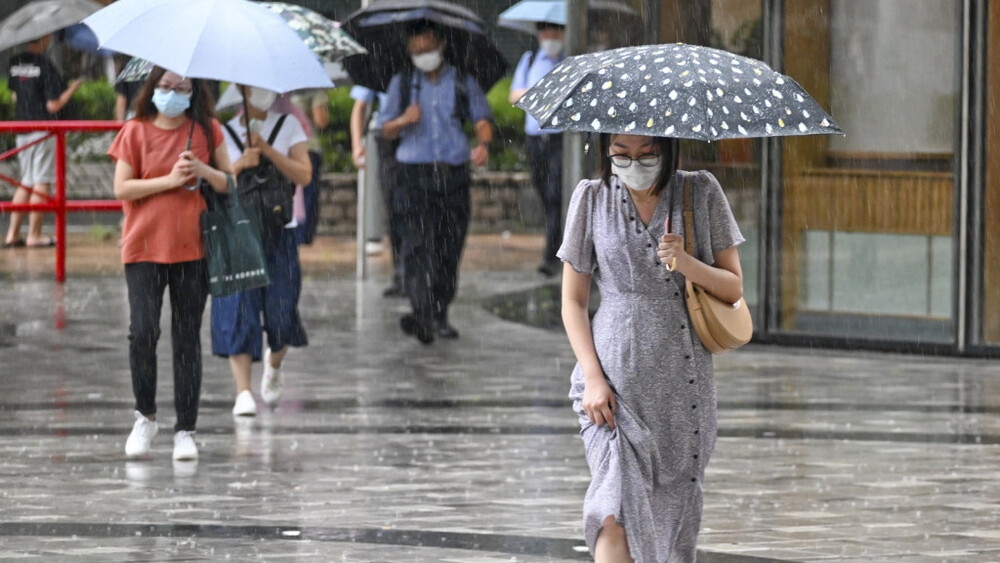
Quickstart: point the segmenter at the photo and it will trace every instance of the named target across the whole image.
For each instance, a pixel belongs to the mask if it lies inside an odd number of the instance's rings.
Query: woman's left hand
[[[266,154],[267,151],[271,149],[271,147],[262,136],[258,133],[250,133],[250,141],[248,146],[251,146],[255,148],[260,149],[261,154]]]
[[[684,249],[684,240],[683,236],[675,234],[666,234],[661,237],[661,241],[658,246],[657,254],[661,262],[667,267],[668,271],[675,271],[683,268],[689,256]]]
[[[182,171],[200,179],[204,178],[205,176],[211,168],[211,167],[202,161],[191,151],[185,151],[181,153],[180,158],[183,161],[180,167]]]

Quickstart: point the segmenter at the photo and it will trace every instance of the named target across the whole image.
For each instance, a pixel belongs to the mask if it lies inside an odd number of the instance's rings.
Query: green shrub
[[[114,119],[114,110],[116,95],[113,85],[105,81],[88,81],[81,84],[80,88],[75,92],[72,98],[76,113],[73,117],[77,119],[88,120],[107,120]]]
[[[349,95],[350,88],[337,88],[329,91],[328,111],[329,115],[329,125],[321,131],[317,132],[323,155],[323,164],[325,171],[340,172],[355,172],[351,156],[350,129],[350,115],[355,101]]]

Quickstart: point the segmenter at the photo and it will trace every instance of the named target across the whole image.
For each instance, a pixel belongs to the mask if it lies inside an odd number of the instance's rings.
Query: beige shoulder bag
[[[750,341],[753,333],[753,322],[747,305],[742,296],[735,304],[726,303],[712,295],[699,286],[686,279],[686,302],[692,325],[705,348],[715,355],[740,347]],[[692,205],[692,189],[689,181],[684,179],[684,208],[683,212],[685,244],[685,250],[689,255],[694,256],[695,240]]]

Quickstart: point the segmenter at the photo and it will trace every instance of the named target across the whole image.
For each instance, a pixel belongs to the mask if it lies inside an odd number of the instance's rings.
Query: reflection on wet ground
[[[562,332],[505,320],[492,313],[498,306],[559,289],[525,272],[468,272],[452,317],[463,338],[426,347],[398,332],[398,317],[406,303],[380,298],[385,279],[361,283],[339,277],[306,281],[302,308],[313,346],[288,354],[286,394],[278,406],[246,421],[231,418],[232,381],[225,361],[206,355],[197,462],[172,464],[169,343],[160,343],[160,432],[149,458],[128,462],[121,451],[132,420],[127,354],[127,302],[121,277],[71,278],[60,298],[52,281],[6,281],[0,294],[0,343],[4,361],[0,388],[0,557],[96,561],[251,559],[305,561],[582,561],[580,507],[589,477],[566,394],[573,356]],[[716,358],[720,408],[720,437],[707,477],[700,561],[983,561],[1000,559],[1000,372],[987,361],[860,353],[821,352],[753,346]],[[548,311],[533,324],[558,327]]]

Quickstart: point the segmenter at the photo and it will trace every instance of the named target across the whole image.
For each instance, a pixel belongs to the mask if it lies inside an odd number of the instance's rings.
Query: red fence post
[[[56,230],[56,281],[61,284],[65,282],[66,276],[66,233],[67,211],[66,203],[67,199],[66,184],[66,132],[61,130],[56,132],[56,208],[55,212]]]
[[[0,122],[0,133],[25,133],[37,131],[48,131],[56,138],[56,193],[54,198],[50,197],[43,203],[30,203],[16,204],[6,201],[0,201],[0,213],[9,212],[51,212],[55,214],[56,250],[56,281],[61,284],[66,280],[67,220],[67,212],[86,211],[121,211],[122,203],[116,200],[89,200],[69,202],[67,198],[66,167],[66,134],[72,132],[116,132],[122,127],[123,122],[106,120],[104,121],[22,121]],[[0,154],[0,161],[12,156],[25,147],[18,147]],[[0,181],[15,182],[12,178],[0,175]]]

